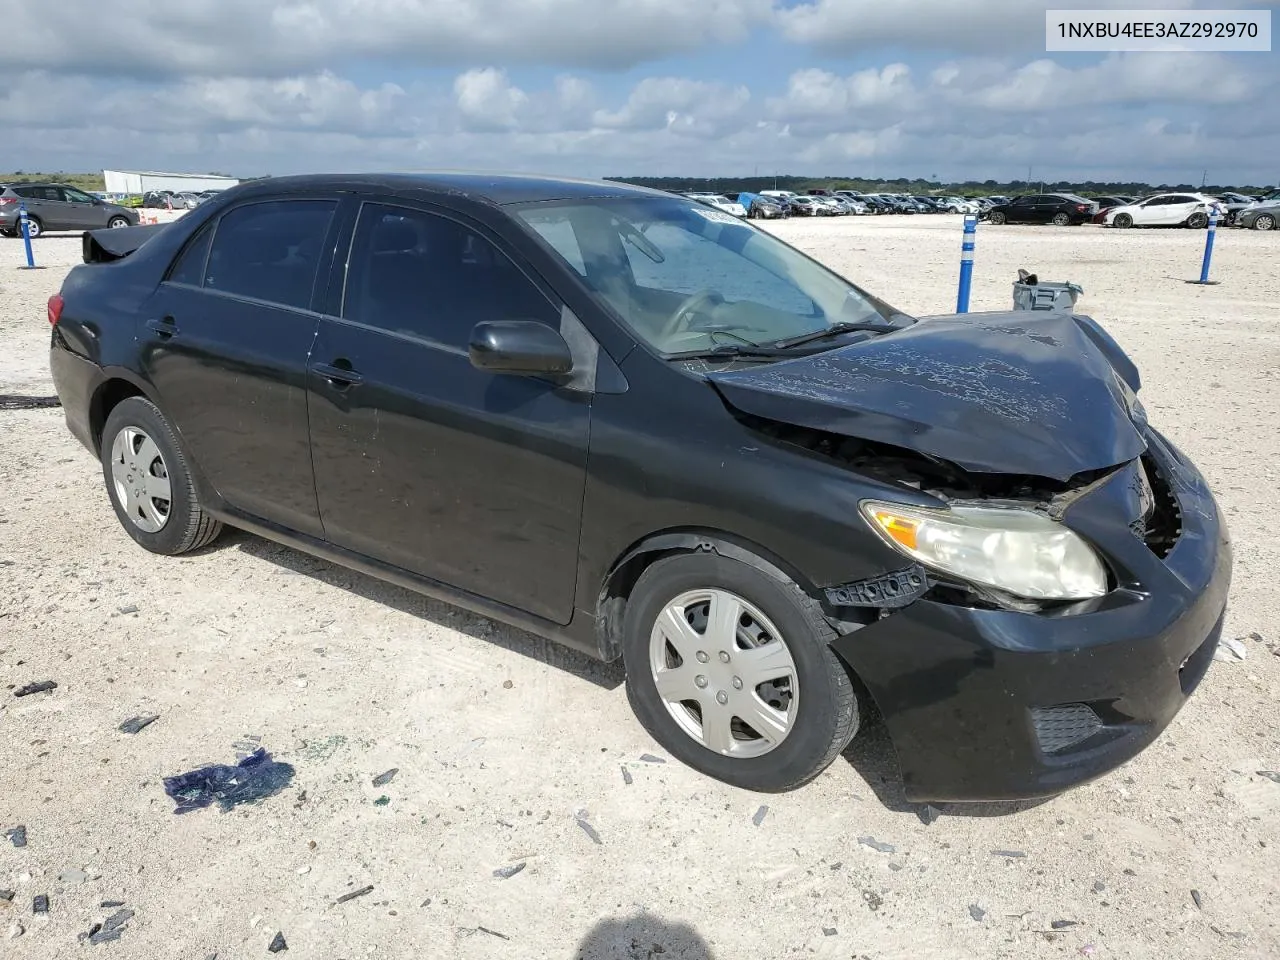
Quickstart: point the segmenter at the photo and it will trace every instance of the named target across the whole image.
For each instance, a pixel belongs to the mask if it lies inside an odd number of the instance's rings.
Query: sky
[[[89,171],[112,168],[231,173],[240,176],[330,171],[463,169],[572,175],[937,177],[943,180],[1111,180],[1179,183],[1270,184],[1280,181],[1280,53],[1045,54],[1045,8],[1143,7],[1143,0],[1040,0],[372,0],[0,0],[4,52],[0,57],[0,169]],[[1203,0],[1159,0],[1160,8],[1205,8]],[[1223,0],[1217,7],[1266,8],[1256,0]]]

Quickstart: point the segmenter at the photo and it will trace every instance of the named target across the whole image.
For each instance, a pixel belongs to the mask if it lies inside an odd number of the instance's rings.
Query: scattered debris
[[[57,688],[58,684],[55,681],[47,680],[33,683],[17,688],[14,692],[15,697],[23,697],[43,692],[48,692]]]
[[[82,870],[77,868],[73,868],[62,872],[59,876],[59,882],[71,884],[76,884],[83,883],[88,880],[88,874]]]
[[[1197,909],[1203,910],[1203,897],[1199,890],[1193,889],[1190,892],[1191,897]]]
[[[393,768],[375,777],[372,781],[372,785],[378,787],[384,786],[393,781],[398,772],[398,768]]]
[[[140,716],[131,718],[123,722],[118,728],[120,732],[128,734],[136,734],[154,722],[159,719],[159,715],[149,715],[147,716]]]
[[[5,835],[11,840],[12,844],[15,848],[24,848],[27,844],[27,831],[25,825],[19,825],[5,831]]]
[[[1280,785],[1280,772],[1267,770],[1259,770],[1255,773]]]
[[[36,895],[33,899],[33,914],[47,914],[49,910],[49,898],[47,894]]]
[[[1210,930],[1225,938],[1238,939],[1236,940],[1246,939],[1248,935],[1244,932],[1228,931],[1224,931],[1214,925],[1210,925]]]
[[[980,922],[986,917],[986,911],[976,904],[970,904],[968,908],[970,916],[975,921]]]
[[[1105,883],[1100,880],[1094,882],[1092,889],[1094,893],[1100,893],[1105,891],[1106,887]]]
[[[1078,925],[1078,922],[1073,920],[1056,920],[1051,922],[1051,928],[1054,930],[1060,930],[1070,928]]]
[[[1244,661],[1247,657],[1247,648],[1241,640],[1222,636],[1215,650],[1213,659],[1220,662],[1234,663]]]
[[[857,838],[857,842],[862,845],[869,847],[881,853],[888,854],[892,854],[896,852],[896,847],[891,844],[881,842],[870,836],[862,836]]]
[[[1009,859],[1025,858],[1027,856],[1025,852],[1014,850],[1005,850],[998,849],[990,851],[992,855]]]
[[[595,844],[602,845],[602,841],[599,834],[595,829],[584,817],[579,816],[575,818],[577,824]]]
[[[505,940],[510,940],[510,937],[504,934],[479,925],[476,929],[477,932],[481,932]]]
[[[118,940],[124,931],[125,925],[135,914],[134,910],[121,909],[111,916],[101,924],[96,924],[91,929],[87,938],[91,944],[98,944]]]
[[[130,604],[119,608],[119,613],[122,615],[134,614],[139,612],[139,607],[135,604]]]
[[[755,826],[758,827],[762,824],[769,811],[769,807],[766,805],[761,805],[753,816],[752,821]]]
[[[330,759],[348,740],[345,736],[336,735],[313,741],[303,740],[298,752],[301,757],[309,761],[320,762]]]
[[[896,872],[900,871],[904,868],[902,864],[894,862],[890,862],[888,866],[890,870]]]
[[[182,814],[207,807],[216,802],[225,813],[239,804],[259,801],[279,793],[291,782],[295,771],[291,765],[271,760],[271,754],[260,747],[234,766],[210,765],[178,776],[162,778],[165,791],[176,803],[175,814]]]
[[[373,805],[379,807],[386,806],[391,802],[390,797],[384,794],[379,796],[378,798],[373,801]]]
[[[312,868],[308,865],[304,865],[296,869],[295,873],[300,876],[308,874]]]
[[[13,922],[10,926],[8,932],[8,939],[16,939],[22,936],[25,932],[25,928],[19,922]]]
[[[124,902],[120,901],[109,900],[100,902],[100,908],[105,909],[124,907]]]
[[[287,943],[282,932],[278,931],[277,932],[267,948],[270,953],[277,953],[288,950]]]
[[[526,861],[493,870],[493,876],[502,879],[508,879],[516,875],[525,869],[527,865]]]
[[[0,394],[0,410],[23,410],[58,407],[62,404],[57,396],[33,396]]]
[[[832,927],[822,927],[823,936],[828,937],[836,936],[838,932],[836,928]]]
[[[373,892],[374,888],[371,884],[337,897],[335,903],[340,904],[345,903]]]
[[[1082,956],[1089,957],[1095,956],[1098,948],[1093,944],[1087,944],[1080,947],[1078,951]]]
[[[504,689],[513,689],[513,682],[509,679],[504,681],[502,685]]]
[[[666,764],[666,759],[646,753],[641,755],[639,759],[642,762],[656,764]]]
[[[632,785],[633,781],[633,777],[628,768],[624,765],[622,765],[621,770],[625,786],[626,785]]]
[[[16,891],[5,889],[0,889],[0,901],[12,902],[16,895]]]
[[[941,817],[941,812],[937,807],[927,804],[917,812],[919,819],[927,826],[931,825]]]
[[[878,911],[883,904],[883,899],[876,891],[865,890],[861,893],[864,901],[872,912]]]

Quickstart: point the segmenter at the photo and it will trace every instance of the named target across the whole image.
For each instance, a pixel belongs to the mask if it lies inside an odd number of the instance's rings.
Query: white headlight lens
[[[1042,600],[1081,599],[1105,595],[1108,584],[1106,569],[1093,549],[1070,529],[1038,513],[1017,509],[955,507],[948,510],[932,510],[882,502],[864,501],[860,509],[871,525],[891,546],[924,565],[973,583],[989,586],[1023,598]]]

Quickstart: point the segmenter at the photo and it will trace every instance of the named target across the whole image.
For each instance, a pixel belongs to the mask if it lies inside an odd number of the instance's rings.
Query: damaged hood
[[[1145,418],[1133,392],[1116,373],[1133,371],[1130,362],[1093,321],[1064,314],[1021,311],[928,318],[898,332],[809,356],[711,374],[709,378],[730,405],[749,415],[901,447],[951,462],[971,472],[1029,474],[1064,481],[1080,473],[1114,466],[1134,459],[1147,448],[1139,429]]]

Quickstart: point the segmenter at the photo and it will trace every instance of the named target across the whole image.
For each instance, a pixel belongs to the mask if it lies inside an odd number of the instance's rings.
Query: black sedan
[[[1077,225],[1090,221],[1098,211],[1098,204],[1072,194],[1040,194],[1016,197],[1008,203],[995,206],[988,213],[987,220],[994,225],[1009,223],[1040,224],[1052,224],[1060,226]]]
[[[1146,421],[1136,368],[1094,320],[1058,313],[912,319],[760,229],[685,198],[616,184],[488,175],[284,177],[233,188],[172,225],[88,234],[84,257],[49,303],[51,366],[70,430],[99,460],[109,499],[125,531],[146,550],[171,556],[211,544],[228,523],[625,664],[629,698],[642,723],[674,757],[748,790],[782,791],[812,779],[842,751],[872,703],[884,718],[912,800],[980,800],[1051,795],[1116,767],[1157,738],[1206,673],[1221,629],[1232,564],[1225,526],[1204,480],[1184,455]]]

